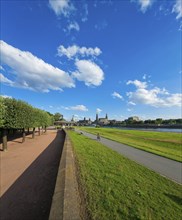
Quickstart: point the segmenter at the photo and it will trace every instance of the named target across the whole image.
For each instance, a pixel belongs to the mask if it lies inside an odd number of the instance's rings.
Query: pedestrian
[[[100,140],[100,135],[101,134],[97,133],[97,140],[101,141]]]

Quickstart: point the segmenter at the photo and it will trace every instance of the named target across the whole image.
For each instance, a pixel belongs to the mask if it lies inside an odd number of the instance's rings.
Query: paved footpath
[[[31,136],[27,136],[25,142],[21,144],[21,138],[8,142],[8,152],[0,152],[0,190],[1,199],[0,200],[0,220],[31,220],[35,219],[42,220],[47,220],[49,215],[57,174],[64,141],[64,134],[60,131],[53,131],[48,130],[47,133],[40,136],[35,135],[35,139],[32,139]]]
[[[182,163],[172,160],[163,157],[150,153],[131,147],[102,137],[101,138],[100,142],[106,146],[114,150],[128,158],[154,171],[155,171],[161,175],[166,177],[180,184],[182,184]],[[91,134],[83,131],[81,131],[84,135],[92,139],[96,139],[96,135]]]

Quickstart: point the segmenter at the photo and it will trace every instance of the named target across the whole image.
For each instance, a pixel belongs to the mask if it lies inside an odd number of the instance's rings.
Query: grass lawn
[[[182,211],[182,186],[179,185],[167,179],[124,157],[94,140],[88,138],[73,131],[69,131],[68,133],[73,145],[79,171],[79,177],[86,203],[87,210],[91,220],[135,220],[139,219],[148,220],[150,219],[155,220],[165,219],[166,220],[180,220]]]
[[[82,127],[78,129],[80,129],[94,134],[100,133],[100,135],[106,138],[122,143],[129,145],[133,147],[141,149],[161,156],[178,161],[182,162],[182,135],[177,133],[161,132],[144,131],[134,130],[125,130],[109,128],[94,128]]]

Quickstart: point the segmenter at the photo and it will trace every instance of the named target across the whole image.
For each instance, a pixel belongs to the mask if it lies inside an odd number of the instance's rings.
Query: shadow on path
[[[49,218],[49,214],[51,206],[52,198],[54,191],[58,169],[63,147],[65,136],[63,131],[58,131],[57,135],[52,142],[39,156],[24,172],[12,185],[2,196],[0,202],[0,220],[45,220]]]

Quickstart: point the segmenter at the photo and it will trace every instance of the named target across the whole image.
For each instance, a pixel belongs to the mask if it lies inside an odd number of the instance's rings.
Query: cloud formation
[[[70,46],[66,48],[62,45],[60,45],[57,50],[58,50],[58,54],[60,57],[65,56],[69,59],[72,59],[73,57],[80,56],[82,57],[89,56],[93,57],[98,56],[102,53],[100,49],[97,47],[93,48],[89,47],[89,48],[84,47],[80,47],[76,45]]]
[[[131,0],[131,2],[133,1],[139,4],[140,6],[140,10],[144,13],[152,6],[155,1],[156,0]],[[182,18],[182,0],[175,0],[174,3],[173,7],[172,8],[172,13],[176,13],[176,18],[177,20],[181,18]],[[171,9],[167,8],[166,10],[166,7],[164,5],[160,4],[159,10],[162,11],[164,11],[165,16],[166,14],[170,14]]]
[[[0,41],[0,46],[1,58],[2,64],[8,65],[11,69],[13,73],[13,77],[16,80],[12,81],[1,74],[2,83],[3,82],[12,86],[30,89],[35,91],[48,92],[51,90],[57,90],[61,91],[65,87],[69,88],[76,87],[73,80],[68,73],[47,63],[45,63],[42,59],[38,58],[29,52],[22,51],[8,44],[3,41]]]
[[[153,2],[153,0],[138,0],[138,4],[140,5],[140,8],[143,13],[145,13],[148,8],[151,7],[151,6]]]
[[[80,29],[79,24],[78,23],[74,21],[75,22],[71,22],[68,26],[67,28],[69,31],[74,30],[79,31]]]
[[[5,83],[5,84],[13,86],[14,82],[13,84],[13,81],[12,81],[7,78],[1,73],[0,74],[0,81],[1,83]]]
[[[0,64],[0,70],[4,71],[4,69]]]
[[[111,94],[113,98],[118,98],[122,100],[123,100],[123,98],[119,93],[115,92],[114,92]]]
[[[98,65],[91,61],[85,60],[76,60],[75,64],[77,68],[78,69],[74,72],[72,74],[73,77],[80,81],[84,81],[85,85],[90,86],[99,86],[101,85],[103,80],[104,80],[104,73],[100,67]]]
[[[182,0],[176,0],[176,2],[174,6],[173,7],[172,12],[177,14],[176,19],[180,19],[182,16]]]
[[[148,87],[147,82],[142,82],[138,80],[131,81],[131,80],[127,82],[127,85],[132,84],[136,86],[136,90],[133,92],[128,92],[127,95],[129,97],[130,103],[131,105],[131,102],[138,104],[143,104],[152,106],[157,107],[171,107],[175,106],[177,107],[181,107],[182,99],[182,94],[178,93],[172,94],[169,93],[165,88],[161,89],[157,87],[151,88],[153,89],[148,89]]]
[[[80,111],[88,111],[87,107],[83,105],[77,105],[75,106],[66,107],[62,106],[62,108],[64,108],[65,110],[69,110]]]
[[[135,85],[138,89],[139,88],[143,89],[147,87],[147,82],[142,82],[138,80],[134,80],[134,81],[129,80],[126,84],[128,85],[131,84]]]
[[[64,15],[62,16],[68,17],[70,14],[73,9],[74,11],[74,6],[71,4],[69,0],[49,0],[49,4],[50,6],[57,16]]]
[[[131,105],[135,106],[136,104],[134,102],[130,101],[129,100],[128,104]]]
[[[88,19],[88,13],[89,15],[88,8],[88,4],[85,3],[83,6],[84,11],[83,16],[81,20],[83,21],[81,22],[86,22]]]
[[[4,95],[0,95],[0,97],[5,98],[13,99],[12,98],[12,96]]]
[[[99,108],[97,108],[96,111],[97,115],[98,114],[103,111]]]

